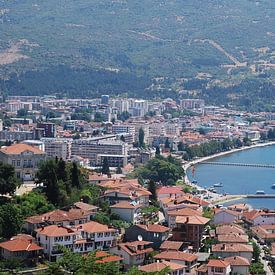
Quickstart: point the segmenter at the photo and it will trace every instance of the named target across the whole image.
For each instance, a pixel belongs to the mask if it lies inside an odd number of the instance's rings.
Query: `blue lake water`
[[[220,193],[239,194],[255,194],[257,190],[263,190],[267,194],[275,194],[275,189],[270,188],[275,182],[275,169],[267,168],[260,168],[228,166],[224,166],[205,164],[197,164],[193,177],[191,170],[190,168],[187,173],[190,180],[197,180],[198,184],[203,187],[209,187],[216,183],[220,182],[224,183],[222,188],[216,188]],[[260,147],[250,149],[238,152],[214,159],[211,159],[211,162],[225,162],[240,163],[275,164],[275,145],[272,146]],[[257,208],[261,208],[266,207],[275,209],[275,199],[260,199],[246,199],[241,202],[246,202]]]

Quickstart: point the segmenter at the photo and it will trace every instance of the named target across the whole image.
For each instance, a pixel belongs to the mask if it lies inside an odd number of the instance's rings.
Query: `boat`
[[[273,184],[271,188],[274,189],[275,189],[275,184]]]
[[[257,190],[256,193],[256,195],[265,195],[265,191],[261,190]]]
[[[213,185],[215,187],[223,187],[223,184],[220,182]]]

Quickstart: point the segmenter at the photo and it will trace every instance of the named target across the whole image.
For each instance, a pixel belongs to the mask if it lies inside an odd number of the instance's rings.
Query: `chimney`
[[[189,217],[186,217],[186,223],[189,223]]]

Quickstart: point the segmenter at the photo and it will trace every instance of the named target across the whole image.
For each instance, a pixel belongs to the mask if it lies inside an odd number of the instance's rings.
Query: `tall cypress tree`
[[[80,172],[78,166],[76,162],[73,162],[73,165],[71,171],[71,176],[72,186],[79,188],[80,188]]]
[[[102,169],[102,173],[105,174],[109,174],[110,172],[109,165],[107,157],[105,157],[103,158]]]

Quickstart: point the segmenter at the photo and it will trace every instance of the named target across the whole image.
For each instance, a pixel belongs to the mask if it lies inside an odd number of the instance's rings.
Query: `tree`
[[[253,242],[253,257],[256,263],[257,262],[258,262],[260,258],[261,251],[260,248],[257,243]]]
[[[251,274],[256,275],[263,275],[267,273],[264,271],[264,267],[262,263],[261,262],[257,262],[255,263],[251,263],[250,267],[249,265],[249,270]]]
[[[151,200],[156,202],[157,200],[156,187],[156,183],[152,180],[150,180],[148,184],[148,191],[151,192],[152,195],[150,197]]]
[[[145,144],[144,141],[145,134],[143,129],[141,128],[140,127],[138,137],[139,147],[144,147]]]
[[[66,167],[66,162],[61,158],[58,160],[57,158],[57,177],[58,179],[64,181],[62,182],[66,182],[68,179],[68,177]]]
[[[104,174],[109,174],[110,172],[109,165],[107,157],[105,157],[103,158],[102,167],[102,171],[100,171]]]
[[[19,109],[17,112],[17,117],[26,117],[28,115],[28,111],[26,109],[22,108],[23,109]]]
[[[166,148],[164,149],[170,149],[170,143],[168,138],[166,138],[164,147]]]
[[[156,156],[159,156],[160,154],[160,147],[158,146],[156,146],[156,153],[155,151]]]
[[[124,142],[125,142],[125,137],[122,135],[121,134],[120,140]]]
[[[16,178],[15,171],[14,167],[12,165],[0,162],[0,194],[3,195],[4,195],[8,194],[13,195],[16,189],[20,184],[19,180]]]
[[[15,235],[19,232],[22,222],[22,217],[18,208],[15,204],[8,203],[3,205],[0,208],[0,231],[1,229],[0,235],[7,239]]]
[[[73,162],[73,164],[71,170],[71,180],[72,186],[77,188],[79,189],[81,185],[80,180],[80,172],[78,166],[76,162]]]
[[[178,151],[184,151],[185,149],[184,143],[181,141],[178,143]]]
[[[116,170],[117,175],[118,174],[122,174],[122,170],[120,166],[118,166]]]

